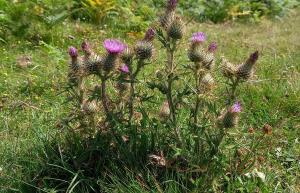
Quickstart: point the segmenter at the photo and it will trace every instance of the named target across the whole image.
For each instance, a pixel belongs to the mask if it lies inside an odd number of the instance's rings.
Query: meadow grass
[[[1,46],[0,81],[1,96],[0,101],[0,188],[1,192],[32,192],[31,186],[35,186],[34,190],[42,192],[55,192],[56,188],[49,184],[44,185],[42,190],[38,185],[29,183],[41,172],[48,171],[43,168],[45,160],[49,159],[53,141],[62,140],[59,134],[64,133],[57,125],[59,121],[67,115],[69,108],[68,104],[64,103],[66,99],[65,88],[68,62],[67,49],[69,45],[79,45],[82,40],[86,38],[93,42],[96,49],[102,48],[102,40],[108,37],[120,37],[131,43],[139,34],[121,34],[115,29],[104,30],[87,24],[66,22],[64,26],[57,26],[51,32],[53,41],[49,44],[43,43],[38,45],[22,40],[16,40]],[[191,23],[187,34],[198,31],[207,33],[210,41],[217,41],[219,45],[218,52],[237,64],[245,59],[251,51],[258,49],[262,55],[257,65],[256,72],[257,77],[249,84],[243,85],[239,91],[241,101],[245,104],[240,129],[234,133],[236,140],[244,141],[238,138],[244,135],[250,127],[256,128],[256,132],[260,132],[260,128],[266,123],[273,125],[273,134],[269,141],[263,146],[263,160],[259,169],[266,175],[266,182],[254,181],[245,181],[241,179],[229,180],[224,192],[300,192],[300,97],[300,11],[296,10],[284,19],[273,21],[265,20],[258,24],[248,24],[228,23],[215,25],[207,24]],[[172,172],[162,188],[153,176],[149,175],[147,181],[154,186],[148,187],[143,187],[134,172],[125,170],[128,176],[123,178],[118,175],[118,168],[111,166],[109,175],[109,183],[100,179],[96,182],[106,192],[176,192],[183,191],[182,185],[172,179]],[[64,167],[57,165],[58,169],[67,171],[72,178],[65,179],[69,185],[68,192],[90,192],[84,188],[77,190],[71,188],[84,181],[87,186],[95,179],[86,179],[80,172],[74,171],[65,163]],[[16,67],[16,58],[20,55],[27,55],[32,57],[32,66],[24,69]],[[159,51],[155,54],[158,59],[155,66],[147,67],[147,74],[153,75],[161,63]],[[183,64],[187,61],[186,52],[179,52]],[[188,42],[188,36],[183,42],[182,50]],[[216,92],[222,95],[224,91],[220,87]],[[136,164],[145,167],[137,160]],[[162,101],[161,97],[155,99]]]

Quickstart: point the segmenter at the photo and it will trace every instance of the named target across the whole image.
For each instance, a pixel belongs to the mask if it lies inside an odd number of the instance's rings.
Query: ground
[[[215,25],[211,24],[205,24],[191,23],[187,30],[188,34],[198,31],[203,31],[207,33],[210,41],[217,41],[219,45],[218,56],[223,55],[227,58],[238,63],[242,61],[247,57],[248,53],[258,49],[262,55],[256,67],[257,77],[248,85],[241,89],[242,102],[246,104],[243,118],[248,118],[243,124],[246,132],[247,127],[259,128],[266,123],[273,126],[273,137],[269,144],[268,150],[264,157],[265,163],[261,169],[266,176],[267,192],[300,192],[300,112],[300,10],[295,10],[286,17],[272,21],[264,20],[260,23],[251,24],[229,23]],[[25,181],[23,175],[32,170],[39,164],[39,157],[43,151],[44,143],[56,136],[60,131],[56,126],[57,122],[67,114],[68,108],[66,109],[64,88],[68,63],[67,49],[69,45],[79,45],[83,39],[88,38],[98,49],[104,38],[118,36],[124,37],[121,34],[115,35],[114,30],[101,30],[89,24],[78,24],[67,22],[65,26],[56,26],[52,29],[53,39],[49,44],[43,43],[36,45],[24,40],[20,40],[1,45],[0,58],[0,117],[0,189],[4,191],[17,191],[15,184]],[[25,63],[21,61],[20,56],[29,56],[30,67],[19,67]],[[136,34],[128,33],[125,37],[130,42],[134,40]],[[189,41],[187,36],[184,42]]]

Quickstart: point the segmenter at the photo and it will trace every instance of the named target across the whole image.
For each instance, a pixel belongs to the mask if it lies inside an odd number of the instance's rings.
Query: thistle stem
[[[128,103],[129,107],[129,124],[131,121],[133,116],[134,110],[134,102],[136,94],[135,91],[135,82],[136,78],[142,67],[143,65],[144,67],[144,60],[138,60],[137,68],[135,72],[131,74],[130,79],[130,94],[129,105]]]
[[[102,102],[105,112],[107,118],[111,117],[110,116],[110,114],[107,102],[106,87],[106,80],[107,80],[106,76],[102,78],[101,79],[101,94]]]

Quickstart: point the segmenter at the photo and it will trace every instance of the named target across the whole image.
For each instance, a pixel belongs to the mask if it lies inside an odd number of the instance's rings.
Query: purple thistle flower
[[[212,42],[209,46],[208,51],[212,53],[216,51],[217,50],[217,46],[218,47],[216,42]]]
[[[168,10],[173,11],[176,9],[177,5],[177,0],[168,0],[167,7]]]
[[[113,39],[106,39],[103,44],[106,50],[111,54],[118,54],[122,52],[123,52],[123,51],[126,47],[121,41]]]
[[[193,43],[201,43],[205,41],[206,40],[206,36],[205,33],[201,32],[197,32],[193,34],[191,40]]]
[[[69,48],[69,55],[73,58],[79,57],[78,56],[78,52],[76,48],[72,46]]]
[[[234,113],[239,113],[243,110],[242,109],[240,102],[238,102],[234,103],[234,104],[231,108],[231,112]]]
[[[146,31],[144,39],[146,41],[153,41],[155,36],[155,30],[153,28],[150,28]]]
[[[129,73],[129,69],[127,65],[125,64],[124,64],[120,67],[120,71],[124,73]]]

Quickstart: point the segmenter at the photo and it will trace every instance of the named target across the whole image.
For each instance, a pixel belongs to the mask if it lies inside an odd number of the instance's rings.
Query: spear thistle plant
[[[112,143],[114,146],[124,138],[118,128],[122,128],[122,132],[127,133],[126,142],[131,145],[128,151],[138,152],[136,149],[139,144],[151,144],[140,140],[139,136],[146,136],[144,140],[150,136],[152,147],[156,150],[163,149],[166,153],[176,151],[175,161],[187,163],[185,167],[196,165],[209,168],[209,164],[221,153],[222,143],[229,136],[228,131],[238,127],[239,118],[242,111],[242,106],[238,99],[237,89],[243,83],[248,81],[253,77],[255,65],[260,55],[257,51],[251,54],[247,60],[239,65],[234,65],[222,56],[221,71],[228,85],[227,96],[219,99],[228,101],[225,107],[220,107],[219,102],[215,100],[214,90],[219,83],[216,78],[217,54],[219,43],[207,41],[209,36],[203,32],[190,33],[186,55],[179,51],[184,49],[185,23],[176,12],[177,0],[168,0],[164,12],[157,22],[145,32],[144,36],[132,45],[126,45],[123,40],[111,39],[104,39],[103,46],[105,50],[105,54],[97,54],[87,40],[81,44],[82,57],[75,47],[69,47],[69,53],[71,60],[69,71],[69,82],[70,92],[75,102],[75,109],[68,120],[81,128],[92,128],[93,135],[111,132],[115,138]],[[142,79],[141,75],[148,64],[155,68],[159,65],[160,69],[155,69],[155,76],[147,75],[143,76],[146,80]],[[163,100],[160,110],[151,107],[158,102],[150,100],[158,96]],[[162,45],[160,50],[154,47],[156,39]],[[165,139],[169,139],[168,146],[161,147],[159,141],[163,144]],[[165,56],[165,60],[159,61],[154,59],[158,55]],[[92,83],[88,81],[91,76],[99,80]],[[204,156],[199,160],[193,158],[200,154]],[[185,159],[178,159],[180,154],[186,155]],[[190,64],[183,64],[182,57]],[[155,134],[154,129],[159,128]],[[149,127],[150,132],[144,127]],[[167,130],[164,134],[160,132]],[[159,157],[154,155],[149,157]],[[169,163],[167,159],[164,163]],[[186,115],[190,112],[190,116]]]

